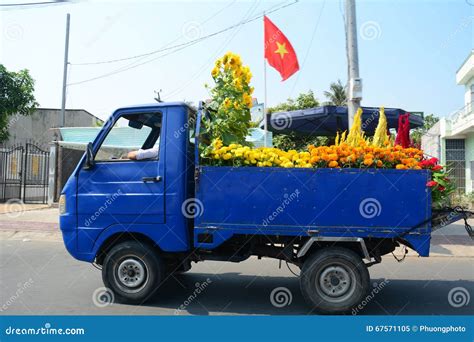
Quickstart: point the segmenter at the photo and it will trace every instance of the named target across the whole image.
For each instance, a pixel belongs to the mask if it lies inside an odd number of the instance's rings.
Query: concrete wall
[[[12,116],[9,123],[9,128],[10,136],[9,140],[0,145],[7,147],[17,144],[24,144],[27,142],[31,142],[48,151],[50,142],[56,140],[55,133],[52,129],[59,126],[60,118],[60,109],[51,109],[39,108],[30,116],[24,116],[20,115]],[[89,127],[96,126],[96,121],[103,122],[85,110],[67,110],[65,117],[65,127]]]
[[[431,129],[422,136],[421,141],[421,148],[427,155],[441,159],[441,155],[440,154],[441,150],[440,139],[440,122],[437,122]]]
[[[474,174],[473,166],[474,162],[474,133],[471,133],[466,135],[465,145],[466,151],[466,193],[470,193],[470,192],[474,191],[474,180],[473,182]]]

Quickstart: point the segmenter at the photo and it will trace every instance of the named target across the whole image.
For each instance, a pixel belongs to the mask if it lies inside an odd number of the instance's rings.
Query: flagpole
[[[268,133],[267,114],[267,75],[265,53],[265,46],[266,42],[264,37],[264,56],[263,60],[264,68],[264,104],[263,109],[264,129],[264,147],[268,147],[268,141],[267,137]],[[263,12],[263,22],[265,19],[265,12]],[[265,23],[264,25],[264,33],[265,31]],[[265,37],[265,32],[264,35]]]

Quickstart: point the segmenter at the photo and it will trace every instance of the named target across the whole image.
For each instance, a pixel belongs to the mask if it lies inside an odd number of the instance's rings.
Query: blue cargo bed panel
[[[234,234],[262,234],[299,236],[315,235],[375,237],[383,238],[395,237],[413,227],[422,224],[409,235],[430,235],[431,199],[430,189],[425,186],[430,176],[429,171],[424,170],[362,169],[335,169],[232,167],[201,167],[197,189],[197,199],[202,202],[202,210],[196,218],[197,233],[208,227],[219,230],[223,240]]]

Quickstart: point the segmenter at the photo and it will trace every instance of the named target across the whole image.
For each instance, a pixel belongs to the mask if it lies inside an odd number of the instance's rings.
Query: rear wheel
[[[111,290],[119,301],[136,304],[140,304],[148,300],[154,293],[161,282],[164,269],[161,259],[154,249],[147,245],[139,242],[131,241],[127,241],[115,246],[108,252],[103,265],[102,272],[102,276],[105,286]]]
[[[321,250],[310,256],[304,263],[301,271],[300,280],[301,291],[306,301],[320,313],[331,314],[337,314],[346,312],[361,302],[367,294],[370,284],[370,277],[366,266],[360,256],[348,249],[337,247],[329,247]]]

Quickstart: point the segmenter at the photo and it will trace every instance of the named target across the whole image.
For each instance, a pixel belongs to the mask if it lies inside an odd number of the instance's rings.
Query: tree
[[[286,102],[278,104],[277,106],[268,108],[268,113],[278,112],[289,111],[304,109],[317,107],[319,106],[319,102],[316,98],[313,92],[310,90],[306,93],[300,93],[296,99],[288,98]]]
[[[286,150],[302,150],[307,148],[307,146],[312,144],[318,146],[326,144],[329,138],[309,135],[299,135],[293,132],[289,134],[284,134],[274,133],[273,142],[274,147]],[[296,99],[288,98],[286,102],[278,104],[277,106],[268,108],[268,113],[289,111],[305,109],[317,107],[319,106],[319,102],[312,91],[310,90],[306,93],[301,93]]]
[[[411,139],[413,143],[414,146],[421,146],[421,137],[428,131],[439,121],[439,117],[438,117],[433,114],[429,114],[424,117],[424,122],[423,127],[412,130],[411,135]]]
[[[324,91],[324,95],[328,100],[327,104],[329,105],[340,106],[346,106],[347,104],[347,98],[345,86],[344,87],[339,79],[337,82],[334,82],[330,84],[330,90],[328,91]]]
[[[0,142],[7,140],[9,136],[10,120],[11,116],[18,115],[31,115],[38,105],[34,96],[34,81],[27,69],[22,70],[18,72],[11,72],[6,69],[3,64],[0,64]]]

